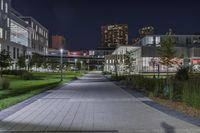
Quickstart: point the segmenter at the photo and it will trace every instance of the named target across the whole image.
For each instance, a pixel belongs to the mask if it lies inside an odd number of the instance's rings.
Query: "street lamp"
[[[63,49],[60,49],[61,57],[60,61],[61,61],[60,65],[61,77],[61,81],[63,81]]]

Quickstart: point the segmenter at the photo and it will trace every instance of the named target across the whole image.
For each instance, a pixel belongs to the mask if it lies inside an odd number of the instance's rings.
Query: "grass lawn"
[[[33,73],[34,76],[37,77],[37,80],[22,80],[21,78],[17,76],[7,75],[4,76],[5,79],[9,80],[10,84],[10,88],[7,90],[0,90],[0,111],[11,106],[23,101],[35,95],[45,91],[51,89],[64,83],[66,83],[74,79],[83,75],[85,73],[81,72],[64,72],[63,75],[63,82],[60,82],[60,73],[42,73],[36,72],[38,73]]]

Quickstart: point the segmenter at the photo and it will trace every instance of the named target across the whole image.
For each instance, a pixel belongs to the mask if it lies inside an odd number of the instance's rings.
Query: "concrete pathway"
[[[76,133],[82,132],[97,133],[180,133],[200,133],[199,127],[196,126],[168,115],[143,103],[143,101],[150,101],[150,99],[143,97],[134,97],[113,83],[107,80],[98,72],[91,72],[78,80],[57,90],[53,90],[47,95],[30,104],[6,118],[0,121],[0,132],[7,132],[11,131],[20,133],[23,132],[47,132],[58,133],[63,132],[67,133],[71,132]]]

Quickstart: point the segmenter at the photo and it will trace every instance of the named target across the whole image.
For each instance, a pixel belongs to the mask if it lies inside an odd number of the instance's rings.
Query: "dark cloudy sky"
[[[101,38],[100,33],[100,29],[101,25],[114,24],[124,23],[129,25],[129,36],[130,44],[132,38],[137,35],[138,28],[149,25],[155,26],[157,34],[161,34],[165,32],[171,27],[176,34],[190,34],[196,32],[200,32],[200,2],[193,0],[12,0],[12,6],[23,15],[32,16],[36,19],[42,24],[49,29],[50,34],[56,34],[65,35],[67,42],[67,47],[72,50],[89,49],[93,49],[100,46],[100,42]]]

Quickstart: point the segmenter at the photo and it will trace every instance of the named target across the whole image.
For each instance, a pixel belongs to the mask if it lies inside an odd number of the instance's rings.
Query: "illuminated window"
[[[21,25],[16,22],[12,20],[11,19],[10,30],[10,40],[13,42],[20,44],[24,46],[28,46],[28,29],[27,29]]]
[[[36,24],[36,33],[38,30],[38,26]]]
[[[32,29],[34,25],[32,21],[31,24]]]
[[[4,3],[3,0],[1,0],[1,10],[5,9],[3,8],[4,6],[3,7]]]
[[[5,29],[5,40],[7,40],[7,31]]]
[[[161,41],[160,37],[156,37],[156,45],[159,45],[160,43],[160,39]]]
[[[8,13],[8,3],[5,3],[5,12]]]
[[[3,30],[4,29],[0,28],[0,38],[3,38]]]
[[[11,19],[7,18],[7,27],[10,27],[10,20]]]

